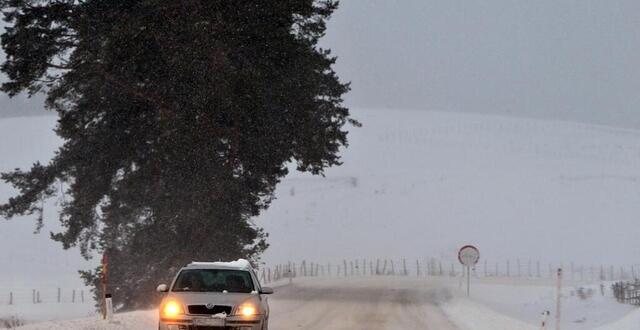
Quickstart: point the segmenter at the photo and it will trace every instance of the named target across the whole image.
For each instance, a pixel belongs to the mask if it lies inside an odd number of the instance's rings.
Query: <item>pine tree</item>
[[[189,261],[246,258],[257,259],[267,246],[265,233],[249,220],[270,204],[276,184],[287,174],[287,163],[294,162],[299,170],[321,175],[325,168],[340,164],[339,149],[347,144],[346,123],[358,126],[342,103],[342,96],[349,90],[332,69],[336,58],[317,44],[324,33],[326,20],[337,7],[337,1],[292,0],[272,1],[250,0],[126,0],[112,1],[90,0],[0,0],[7,28],[1,39],[7,58],[0,69],[10,78],[0,89],[12,96],[22,92],[47,94],[46,106],[59,114],[56,132],[65,142],[48,164],[35,163],[29,171],[18,170],[2,174],[2,179],[20,192],[0,207],[0,215],[7,218],[27,214],[41,214],[41,201],[54,196],[61,181],[66,188],[60,218],[64,230],[51,236],[65,248],[78,246],[86,259],[105,251],[110,258],[109,284],[116,303],[123,310],[147,307],[156,302],[151,293],[159,281],[167,280],[177,269]],[[101,269],[81,272],[88,284],[98,284]]]

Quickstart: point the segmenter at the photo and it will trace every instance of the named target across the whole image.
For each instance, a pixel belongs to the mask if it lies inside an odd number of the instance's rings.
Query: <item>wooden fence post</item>
[[[408,275],[408,273],[406,265],[406,259],[404,258],[402,259],[403,265],[403,275],[406,276]]]
[[[9,305],[13,305],[13,292],[10,292],[9,295]]]
[[[61,301],[61,288],[57,288],[57,303],[60,303]]]
[[[346,259],[343,259],[344,269],[344,277],[347,277],[348,276],[347,271],[347,264]]]
[[[487,273],[488,275],[487,270],[487,261],[485,258],[484,263],[484,277],[486,278],[488,276]]]

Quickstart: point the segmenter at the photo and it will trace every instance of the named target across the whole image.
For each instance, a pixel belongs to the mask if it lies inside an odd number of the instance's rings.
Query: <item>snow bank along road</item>
[[[275,330],[284,329],[326,330],[349,329],[422,329],[443,330],[456,329],[438,307],[438,303],[447,300],[447,290],[439,288],[425,280],[372,278],[333,279],[307,280],[276,288],[276,293],[269,298],[271,310],[270,328]],[[88,330],[109,329],[141,329],[157,329],[157,311],[146,311],[116,315],[116,323],[108,324],[95,318],[34,324],[19,328],[24,330],[47,329],[84,329]]]

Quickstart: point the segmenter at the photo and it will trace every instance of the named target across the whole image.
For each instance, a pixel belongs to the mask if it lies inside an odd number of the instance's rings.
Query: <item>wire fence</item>
[[[403,276],[426,277],[434,276],[447,277],[457,277],[464,274],[464,266],[457,262],[447,262],[435,258],[424,260],[417,259],[411,260],[406,258],[394,259],[368,259],[344,259],[338,262],[328,263],[318,263],[305,260],[298,262],[290,262],[273,265],[263,265],[259,271],[260,280],[266,284],[286,278],[327,276],[338,277],[367,276]],[[605,265],[562,264],[544,263],[537,261],[516,259],[499,262],[481,261],[471,269],[471,277],[497,277],[533,279],[554,279],[558,269],[562,269],[566,280],[578,282],[616,281],[636,279],[640,277],[640,265],[621,266]]]
[[[92,303],[92,298],[90,294],[90,290],[86,288],[61,288],[51,287],[53,288],[35,289],[30,289],[26,288],[20,289],[0,289],[0,306],[22,305],[29,304],[51,304],[55,303],[62,304],[77,304]]]

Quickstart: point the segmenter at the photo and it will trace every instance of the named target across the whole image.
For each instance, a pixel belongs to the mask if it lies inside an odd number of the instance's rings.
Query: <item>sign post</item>
[[[461,264],[466,267],[467,285],[467,296],[471,295],[470,294],[470,271],[471,267],[476,265],[478,263],[480,255],[479,250],[475,247],[471,245],[465,245],[459,250],[458,254],[458,258]]]

